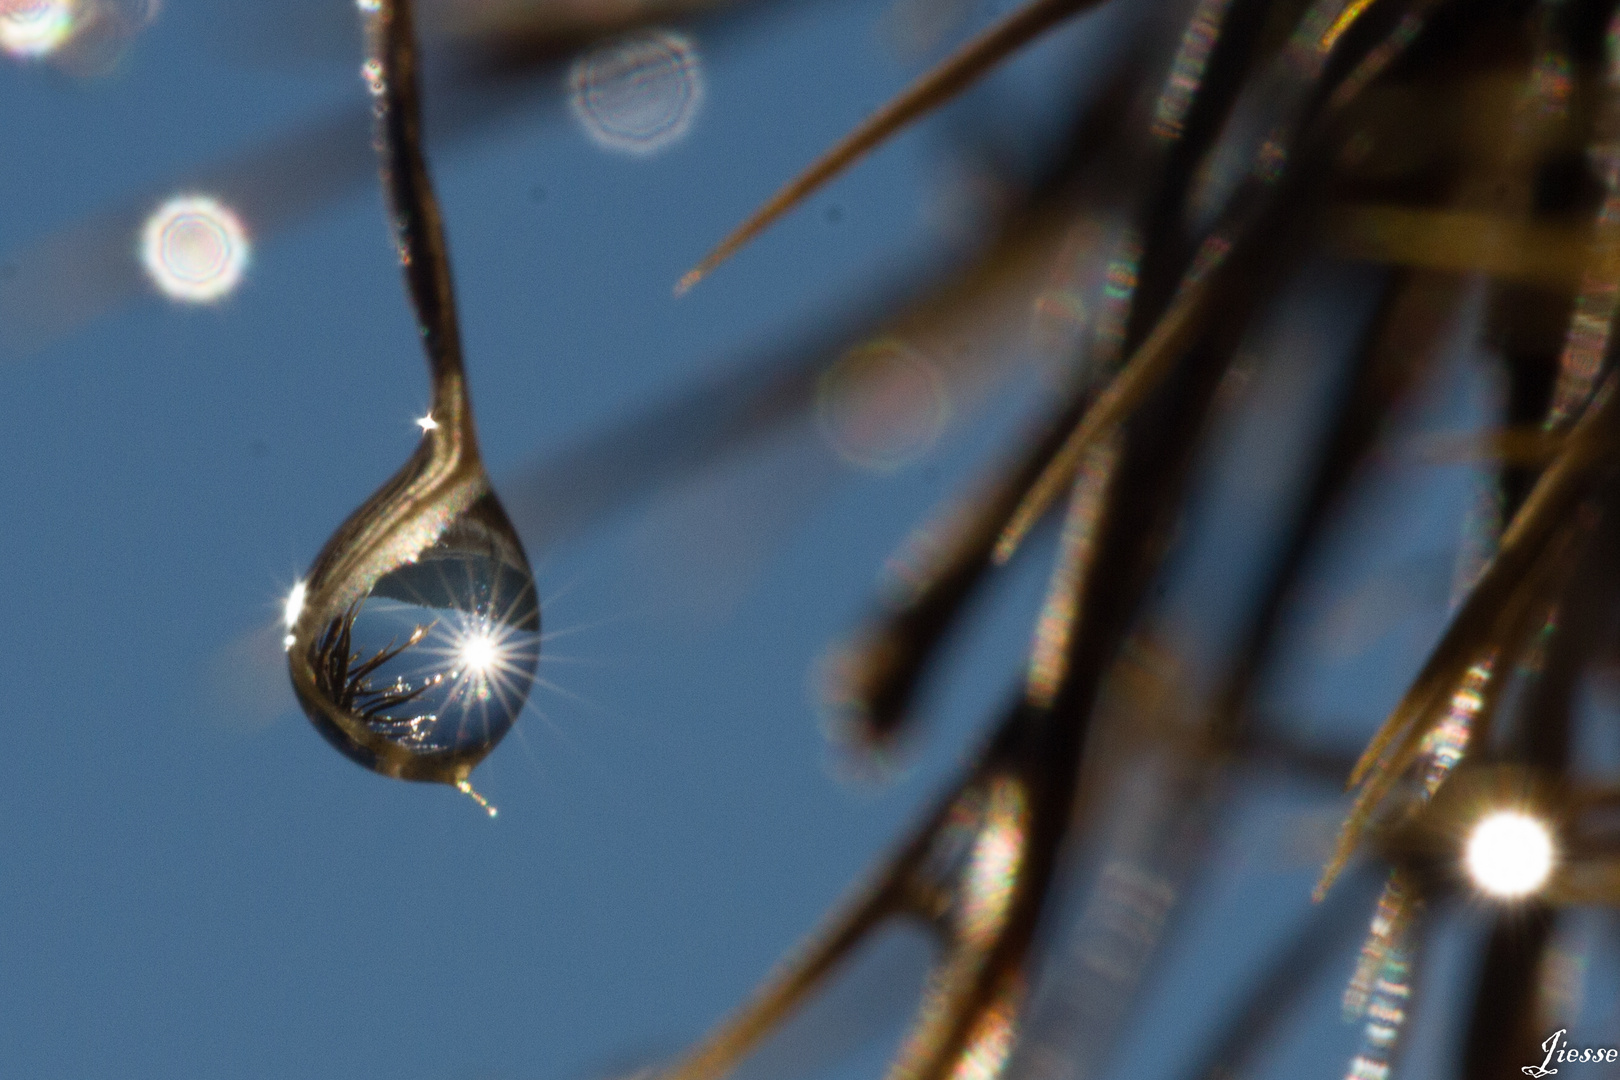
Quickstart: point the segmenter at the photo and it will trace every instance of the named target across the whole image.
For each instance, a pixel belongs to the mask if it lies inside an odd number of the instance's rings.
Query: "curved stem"
[[[375,142],[402,268],[426,352],[433,386],[433,405],[439,424],[459,428],[470,440],[472,427],[466,394],[458,324],[446,241],[440,212],[432,187],[421,146],[421,114],[415,43],[410,0],[380,0],[367,25],[370,58],[365,73],[375,100]]]

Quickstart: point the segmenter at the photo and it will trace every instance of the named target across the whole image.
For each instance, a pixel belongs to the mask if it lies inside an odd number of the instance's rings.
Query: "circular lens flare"
[[[892,473],[923,458],[934,446],[950,417],[951,403],[942,376],[931,361],[896,338],[882,338],[857,347],[844,354],[819,380],[816,405],[818,424],[825,439],[840,457],[857,467],[880,473]]]
[[[186,302],[207,303],[223,298],[239,286],[251,252],[245,230],[235,213],[212,197],[184,196],[169,200],[149,217],[142,230],[141,258],[151,280],[166,296]]]
[[[1554,847],[1551,831],[1543,820],[1521,811],[1496,811],[1485,816],[1475,825],[1467,840],[1464,860],[1469,877],[1480,891],[1494,898],[1511,899],[1526,897],[1540,889],[1550,876],[1554,860]]]
[[[574,61],[569,78],[569,105],[589,137],[603,148],[641,157],[658,152],[678,142],[690,129],[704,98],[704,81],[699,54],[689,38],[667,31],[650,30],[637,33],[593,50]]]
[[[78,0],[0,0],[0,48],[14,56],[26,58],[43,57],[55,51],[72,37],[78,27]]]

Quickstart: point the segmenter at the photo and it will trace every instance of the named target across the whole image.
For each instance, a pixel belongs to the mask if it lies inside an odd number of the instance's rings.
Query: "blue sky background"
[[[30,1078],[575,1080],[672,1051],[725,1012],[822,913],[950,773],[1016,672],[1045,573],[1039,557],[1021,563],[950,656],[923,748],[891,787],[850,785],[829,766],[810,680],[818,656],[863,613],[879,567],[910,527],[1014,431],[1039,388],[1024,378],[963,416],[925,461],[887,477],[848,469],[806,428],[621,515],[561,549],[536,555],[548,639],[532,708],[475,778],[502,813],[493,823],[453,790],[385,781],[335,755],[293,707],[276,647],[279,601],[331,530],[411,452],[427,383],[373,183],[257,243],[245,286],[218,307],[187,310],[146,291],[40,349],[4,355],[0,452],[0,667],[8,748],[0,810],[0,1074]],[[561,72],[496,128],[429,146],[452,245],[470,373],[486,458],[499,485],[520,483],[531,463],[793,333],[951,247],[933,209],[948,190],[947,125],[1042,118],[1041,93],[1084,68],[1084,26],[852,172],[681,302],[669,295],[677,276],[761,198],[918,71],[885,44],[883,6],[823,0],[772,7],[712,42],[695,29],[709,91],[689,138],[645,161],[606,154],[583,136],[563,105]],[[0,273],[27,280],[40,242],[109,208],[187,190],[212,164],[362,101],[357,34],[343,1],[282,0],[288,24],[221,0],[170,0],[111,76],[82,81],[40,64],[0,63]],[[1304,908],[1316,856],[1279,865],[1239,854],[1206,890],[1119,1065],[1122,1075],[1165,1075],[1234,980]],[[1466,504],[1466,476],[1413,482],[1414,517],[1386,561],[1455,547],[1440,526]],[[1443,598],[1397,615],[1365,665],[1414,667],[1444,613]],[[1391,676],[1357,698],[1352,670],[1320,706],[1319,734],[1349,746],[1375,717]],[[1327,1070],[1356,1037],[1330,1014],[1349,957],[1318,988]],[[1233,812],[1276,822],[1324,804],[1283,785]],[[876,974],[871,1007],[895,1032],[908,1007],[903,979]],[[877,1076],[889,1043],[863,1046],[836,1075]]]

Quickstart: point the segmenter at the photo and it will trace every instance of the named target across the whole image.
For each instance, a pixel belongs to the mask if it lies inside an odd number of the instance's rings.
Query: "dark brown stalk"
[[[421,111],[411,0],[379,0],[378,10],[371,15],[372,61],[381,66],[371,77],[374,97],[376,140],[401,263],[436,387],[448,378],[461,376],[463,364],[448,252],[440,211],[433,191],[422,148]]]
[[[902,557],[897,561],[905,568],[899,597],[835,657],[829,698],[841,711],[839,736],[867,750],[890,751],[903,730],[920,678],[960,611],[992,565],[991,550],[1010,517],[1092,399],[1093,389],[1085,383],[1057,415],[1057,426],[1033,441],[1016,463],[976,494],[945,518],[920,529],[927,558]],[[1144,251],[1145,265],[1110,284],[1119,334],[1127,316],[1139,311],[1137,284],[1167,258],[1158,251],[1183,229],[1183,207],[1196,164],[1218,132],[1217,120],[1232,101],[1260,23],[1260,0],[1207,0],[1195,7],[1176,53],[1168,58],[1163,88],[1150,104],[1152,123],[1128,127],[1119,161],[1097,162],[1096,169],[1148,178],[1112,194],[1131,206],[1139,225],[1124,243],[1135,246],[1143,236],[1161,240]],[[1108,370],[1118,361],[1117,344],[1101,344],[1087,366]],[[1097,317],[1089,331],[1104,343],[1114,331]]]
[[[1324,77],[1335,69],[1329,61],[1352,24],[1366,17],[1373,5],[1349,5],[1318,41],[1297,41],[1291,48],[1307,53],[1312,46],[1322,53],[1304,64],[1296,54],[1278,59],[1278,99],[1272,137],[1244,186],[1235,196],[1185,272],[1171,302],[1104,392],[1100,395],[1029,494],[999,540],[995,554],[999,562],[1008,558],[1053,500],[1068,486],[1087,449],[1126,418],[1179,362],[1211,308],[1222,300],[1229,278],[1233,252],[1263,236],[1276,219],[1277,189],[1281,180],[1290,180],[1298,170],[1283,167],[1293,157],[1309,159],[1322,151],[1334,132],[1330,121],[1355,99],[1355,94],[1335,94],[1329,101],[1328,115],[1312,126],[1308,123]],[[1365,87],[1374,76],[1366,68],[1384,69],[1399,52],[1381,47],[1370,49],[1339,86]],[[1408,45],[1415,36],[1403,24],[1383,44]],[[1439,0],[1411,4],[1409,19],[1439,5]]]
[[[1080,401],[1072,401],[1034,437],[1014,463],[997,469],[995,476],[937,520],[920,527],[908,546],[926,551],[924,555],[898,557],[903,566],[893,600],[833,656],[826,697],[838,711],[836,735],[866,753],[892,753],[907,724],[916,692],[924,671],[991,566],[991,549],[1028,488],[1060,446],[1080,413]]]
[[[1382,802],[1411,761],[1446,698],[1459,683],[1466,668],[1488,655],[1517,653],[1545,597],[1537,588],[1557,588],[1559,559],[1576,559],[1587,541],[1576,512],[1589,495],[1607,484],[1616,467],[1616,381],[1612,372],[1594,396],[1591,392],[1593,370],[1578,401],[1565,389],[1560,399],[1553,394],[1553,347],[1497,317],[1498,331],[1511,355],[1510,422],[1521,423],[1540,415],[1560,429],[1572,415],[1579,415],[1558,457],[1533,481],[1521,470],[1504,473],[1504,491],[1514,514],[1500,546],[1414,682],[1373,740],[1352,773],[1351,784],[1361,786],[1336,852],[1318,887],[1318,896],[1349,857]],[[1524,214],[1531,206],[1530,178],[1537,163],[1539,129],[1520,120],[1510,127],[1510,137],[1492,145],[1480,169],[1462,182],[1465,199],[1495,212]],[[1542,53],[1555,49],[1557,5],[1543,5],[1538,12],[1540,43],[1522,60],[1539,63]],[[1497,311],[1518,312],[1529,300],[1518,292],[1497,290]],[[1486,699],[1493,698],[1507,663],[1494,664]],[[1603,337],[1612,332],[1614,308],[1604,311]],[[1578,310],[1568,337],[1573,341],[1585,324]]]

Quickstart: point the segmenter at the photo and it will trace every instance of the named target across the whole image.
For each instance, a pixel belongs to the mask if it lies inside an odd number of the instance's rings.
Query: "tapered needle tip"
[[[702,265],[689,271],[678,280],[673,289],[674,296],[679,297],[683,296],[705,276],[706,270]]]

